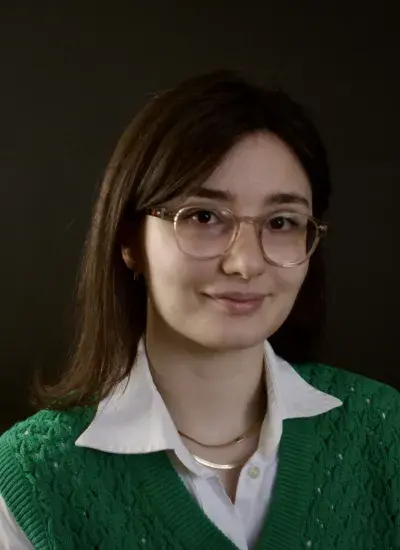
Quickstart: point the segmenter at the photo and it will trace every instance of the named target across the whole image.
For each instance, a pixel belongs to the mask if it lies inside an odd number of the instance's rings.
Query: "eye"
[[[308,222],[308,217],[301,214],[280,214],[269,218],[266,222],[267,228],[275,232],[284,232],[294,230],[299,230],[306,229]]]
[[[272,230],[276,231],[280,231],[289,229],[294,226],[293,220],[287,217],[283,216],[278,216],[269,220],[269,225]]]
[[[192,217],[200,223],[203,224],[209,224],[215,217],[211,211],[205,210],[200,210],[195,213],[194,213]]]
[[[202,225],[212,225],[221,222],[221,218],[217,212],[212,210],[202,209],[190,209],[184,213],[184,221],[193,221],[198,223]]]

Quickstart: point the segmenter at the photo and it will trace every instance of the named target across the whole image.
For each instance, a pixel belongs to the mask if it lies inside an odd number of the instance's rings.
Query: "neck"
[[[217,445],[233,439],[243,433],[258,420],[264,418],[266,407],[266,391],[263,365],[264,349],[263,344],[248,349],[232,350],[214,350],[202,347],[184,339],[179,335],[156,330],[149,325],[146,332],[146,348],[154,382],[169,411],[177,429],[206,444]]]

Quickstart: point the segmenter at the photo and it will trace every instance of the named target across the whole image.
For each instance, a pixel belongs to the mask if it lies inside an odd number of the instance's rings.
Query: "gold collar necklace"
[[[213,469],[224,470],[229,470],[244,466],[245,462],[247,462],[247,460],[243,462],[243,461],[235,463],[223,464],[219,464],[208,461],[199,457],[193,453],[191,453],[191,455],[196,462],[202,465]]]
[[[231,445],[240,443],[250,436],[261,425],[262,421],[257,420],[248,430],[241,435],[230,441],[222,444],[204,444],[182,432],[178,430],[178,433],[183,437],[204,447],[209,448],[222,448],[227,447]],[[246,463],[242,461],[228,464],[219,464],[208,461],[202,458],[191,452],[193,459],[197,462],[202,465],[210,468],[224,470],[229,470],[242,466]]]
[[[203,444],[185,433],[178,430],[179,435],[205,448],[224,448],[234,444],[240,443],[249,436],[262,424],[262,420],[257,420],[248,430],[241,435],[230,441],[225,443],[216,445],[214,444]],[[213,469],[224,470],[230,470],[238,467],[242,467],[247,461],[243,462],[243,461],[227,464],[219,464],[208,461],[191,452],[190,454],[196,462],[202,465]],[[155,386],[153,370],[152,366],[149,360],[148,364],[152,379]],[[263,363],[263,368],[265,373],[265,360]]]

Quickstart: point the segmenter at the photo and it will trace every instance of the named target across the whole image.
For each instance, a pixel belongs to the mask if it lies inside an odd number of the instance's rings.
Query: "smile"
[[[244,315],[253,313],[260,309],[265,298],[265,295],[253,294],[231,293],[222,293],[224,294],[208,295],[206,296],[213,300],[217,305],[228,313],[233,314],[240,314]]]

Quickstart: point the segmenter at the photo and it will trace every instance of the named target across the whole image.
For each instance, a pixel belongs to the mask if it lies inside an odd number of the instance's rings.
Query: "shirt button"
[[[252,479],[256,479],[259,477],[260,473],[260,469],[258,466],[254,466],[248,469],[248,476]]]

